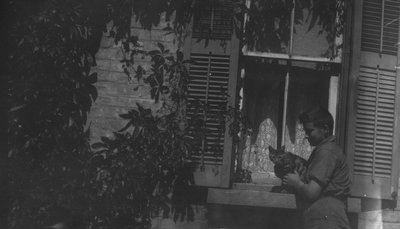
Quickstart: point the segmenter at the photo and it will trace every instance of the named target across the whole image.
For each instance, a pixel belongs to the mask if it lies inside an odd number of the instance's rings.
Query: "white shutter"
[[[205,135],[205,142],[204,149],[201,149],[202,145],[196,145],[197,153],[194,154],[192,159],[201,163],[222,165],[223,159],[223,155],[225,128],[221,114],[227,110],[227,95],[229,79],[229,64],[230,60],[229,55],[216,55],[211,53],[191,53],[191,59],[196,63],[191,65],[189,73],[191,78],[189,84],[188,97],[189,103],[200,101],[208,105],[207,108],[206,117],[198,117],[206,119],[205,126],[206,130]],[[195,115],[202,116],[201,112],[196,114],[192,107],[192,110],[188,110],[188,117],[190,118]],[[196,135],[202,135],[201,130],[192,130],[192,133]]]
[[[353,102],[349,108],[350,121],[348,127],[349,134],[348,153],[353,174],[353,185],[352,192],[354,196],[361,196],[375,198],[389,199],[397,197],[399,165],[399,141],[400,79],[396,67],[398,60],[399,24],[400,8],[400,1],[394,0],[360,0],[355,2],[355,15],[352,67],[350,80],[354,83],[350,86]]]
[[[391,71],[365,66],[360,66],[360,72],[358,80],[357,108],[356,117],[356,129],[354,164],[354,174],[370,175],[372,180],[376,177],[390,177],[393,164],[394,117],[395,103],[396,76],[395,71]]]
[[[184,51],[185,55],[185,59],[190,59],[195,62],[190,65],[189,72],[190,76],[188,94],[188,102],[200,101],[207,104],[206,120],[205,127],[205,138],[193,145],[194,150],[191,160],[196,163],[198,167],[195,173],[195,179],[196,185],[214,187],[230,187],[230,177],[233,167],[233,152],[232,138],[229,134],[227,124],[221,120],[221,113],[225,113],[228,107],[234,107],[236,103],[236,86],[238,69],[239,41],[233,30],[231,13],[232,5],[224,2],[208,5],[208,1],[200,1],[199,6],[194,17],[193,27],[191,35],[186,38]],[[195,112],[195,108],[187,110],[188,119],[194,119],[196,115],[201,116],[205,114]],[[190,129],[193,138],[199,138],[203,134],[202,130]]]

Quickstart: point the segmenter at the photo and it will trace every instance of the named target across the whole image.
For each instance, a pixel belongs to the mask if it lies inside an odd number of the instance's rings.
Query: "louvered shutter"
[[[209,1],[201,1],[198,6],[193,20],[193,29],[192,38],[198,38],[196,39],[207,38],[211,38],[214,40],[230,40],[232,33],[232,18],[228,15],[231,15],[233,8],[232,4],[228,2],[220,2],[218,5],[210,3]]]
[[[203,104],[207,104],[206,112],[202,112],[198,107],[188,106],[187,115],[189,120],[199,119],[206,120],[202,129],[189,129],[193,139],[198,139],[193,146],[194,150],[191,160],[197,164],[197,168],[195,174],[195,179],[196,185],[214,187],[229,187],[230,183],[230,176],[232,169],[232,140],[225,122],[221,115],[230,107],[235,106],[237,74],[238,70],[238,62],[239,42],[232,28],[232,21],[229,15],[229,5],[223,5],[216,8],[210,7],[200,8],[194,16],[192,31],[191,36],[186,38],[184,52],[187,59],[189,58],[195,62],[190,65],[189,71],[190,77],[188,93],[188,104],[194,104],[199,101]]]
[[[355,14],[353,32],[353,54],[350,81],[350,88],[353,101],[349,107],[348,144],[347,151],[353,175],[353,185],[352,192],[353,196],[359,196],[383,199],[391,199],[397,196],[398,187],[400,138],[400,84],[399,71],[395,69],[398,64],[398,56],[400,1],[396,0],[360,0],[355,2]]]

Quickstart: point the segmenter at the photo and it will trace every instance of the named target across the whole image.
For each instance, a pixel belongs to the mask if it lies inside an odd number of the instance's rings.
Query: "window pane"
[[[287,103],[287,110],[284,139],[282,139],[285,78],[288,68],[284,60],[279,64],[271,64],[272,60],[264,60],[258,62],[246,63],[246,72],[244,80],[243,93],[243,110],[249,121],[249,137],[246,139],[245,148],[242,155],[242,168],[252,171],[252,175],[256,174],[261,178],[256,183],[269,181],[263,181],[260,174],[264,174],[264,179],[273,175],[274,167],[269,158],[269,146],[276,148],[283,142],[287,150],[307,159],[311,153],[312,149],[306,139],[302,126],[298,120],[299,113],[319,105],[331,109],[336,110],[336,101],[331,99],[333,93],[336,97],[337,90],[332,93],[332,88],[337,88],[337,77],[332,81],[331,72],[317,70],[317,64],[308,62],[295,62],[290,70],[290,76]],[[331,84],[336,81],[336,86]],[[334,105],[332,109],[332,101],[334,101]]]
[[[268,146],[272,146],[276,148],[281,131],[279,127],[282,120],[283,94],[286,68],[279,65],[260,63],[253,63],[247,65],[243,91],[243,109],[250,122],[251,136],[247,139],[245,152],[243,152],[243,158],[242,162],[243,168],[253,171],[264,172],[273,172],[273,166],[269,158]]]
[[[293,39],[293,56],[320,57],[330,58],[338,55],[336,48],[342,41],[341,37],[335,37],[336,17],[336,11],[332,10],[329,10],[330,4],[335,4],[335,1],[327,1],[316,1],[320,6],[321,10],[317,12],[311,11],[306,6],[296,5],[294,30]]]
[[[290,9],[289,5],[286,1],[278,0],[265,1],[261,0],[255,0],[251,2],[250,9],[246,23],[246,43],[248,51],[252,51],[272,53],[288,53],[288,48],[290,37]]]
[[[260,0],[252,0],[250,6],[245,25],[245,55],[259,56],[279,58],[285,59],[289,57],[291,37],[291,29],[293,32],[291,58],[299,60],[309,58],[325,61],[332,60],[336,62],[341,62],[341,48],[342,44],[344,0],[295,1],[294,19],[293,23],[291,18],[292,10],[292,0],[272,0],[268,1]]]
[[[284,144],[286,148],[286,150],[294,153],[308,160],[308,158],[312,150],[308,142],[305,138],[305,134],[302,126],[299,122],[298,117],[301,113],[309,109],[317,106],[321,106],[328,109],[329,105],[330,74],[327,72],[308,69],[305,68],[293,67],[291,71],[290,78],[287,106],[287,110],[285,134]]]

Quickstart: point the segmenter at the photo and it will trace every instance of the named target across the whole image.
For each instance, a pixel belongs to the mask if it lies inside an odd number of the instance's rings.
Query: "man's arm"
[[[309,183],[305,183],[300,180],[299,174],[298,174],[296,170],[295,173],[289,174],[286,175],[283,179],[283,184],[286,185],[290,186],[295,188],[296,192],[306,199],[306,200],[313,201],[317,199],[320,195],[322,190],[322,188],[316,181],[312,180],[311,179]]]

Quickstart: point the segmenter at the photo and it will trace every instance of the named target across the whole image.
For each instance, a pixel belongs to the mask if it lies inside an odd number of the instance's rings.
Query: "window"
[[[197,133],[193,131],[194,135],[206,134],[192,159],[200,166],[196,174],[199,185],[218,187],[230,187],[234,166],[252,171],[253,183],[280,182],[273,174],[273,166],[269,160],[268,145],[277,146],[285,145],[286,149],[305,158],[309,156],[312,149],[304,138],[305,134],[297,118],[300,113],[315,105],[325,106],[335,118],[335,130],[345,150],[353,178],[353,195],[383,199],[396,198],[398,186],[400,147],[400,82],[399,69],[400,63],[398,50],[400,3],[394,0],[357,0],[347,7],[354,7],[354,22],[343,24],[344,1],[338,0],[314,1],[295,1],[297,5],[291,6],[292,0],[279,0],[273,1],[247,0],[252,16],[246,16],[245,32],[252,40],[246,39],[239,66],[239,41],[235,33],[227,33],[228,19],[222,21],[221,26],[214,20],[223,10],[217,10],[218,6],[206,7],[200,16],[195,16],[193,33],[185,42],[185,56],[197,61],[190,67],[189,100],[199,99],[210,106],[209,119],[205,126],[206,132]],[[232,138],[227,132],[227,127],[214,122],[211,117],[220,111],[238,104],[248,117],[250,126],[247,136],[242,136],[245,141],[244,149],[234,151]],[[346,58],[342,58],[342,38],[341,34],[344,30],[348,31],[345,45],[351,46],[351,53],[346,53]],[[208,24],[207,39],[198,39],[204,35]],[[336,12],[332,13],[332,7],[339,6]],[[318,5],[309,6],[306,2],[313,2]],[[268,10],[269,14],[263,13],[262,7]],[[243,98],[237,102],[238,93]]]
[[[318,69],[319,64],[307,62],[293,61],[289,69],[286,61],[258,60],[254,58],[249,58],[245,71],[243,90],[243,99],[242,108],[249,121],[249,137],[251,140],[246,142],[246,147],[242,156],[242,168],[252,171],[253,175],[253,182],[259,183],[266,182],[265,177],[273,175],[273,165],[269,159],[269,155],[268,146],[279,147],[283,144],[286,149],[304,158],[308,158],[312,150],[305,138],[305,134],[298,120],[299,114],[304,111],[315,106],[322,106],[328,109],[335,116],[337,107],[338,85],[338,73],[333,69]],[[287,84],[288,77],[290,79]]]
[[[337,1],[319,1],[309,2],[315,6],[306,5],[306,1],[247,1],[251,14],[246,17],[246,26],[247,42],[243,49],[245,64],[243,71],[244,84],[242,90],[243,97],[242,108],[250,123],[245,150],[239,153],[239,166],[252,172],[252,179],[254,183],[270,183],[266,177],[274,177],[273,170],[273,165],[269,158],[268,146],[279,147],[285,145],[285,149],[307,159],[312,151],[298,118],[300,113],[315,106],[322,106],[328,109],[335,118],[338,104],[338,88],[341,78],[340,73],[341,51],[342,35],[336,36],[342,15],[328,10],[336,6]],[[316,9],[321,10],[325,15],[317,14]]]
[[[342,34],[344,26],[343,18],[344,2],[340,0],[310,1],[276,0],[267,1],[258,0],[246,0],[249,13],[245,18],[245,32],[246,36],[245,45],[243,51],[244,55],[271,58],[292,59],[301,60],[331,62],[339,63],[341,60]]]

